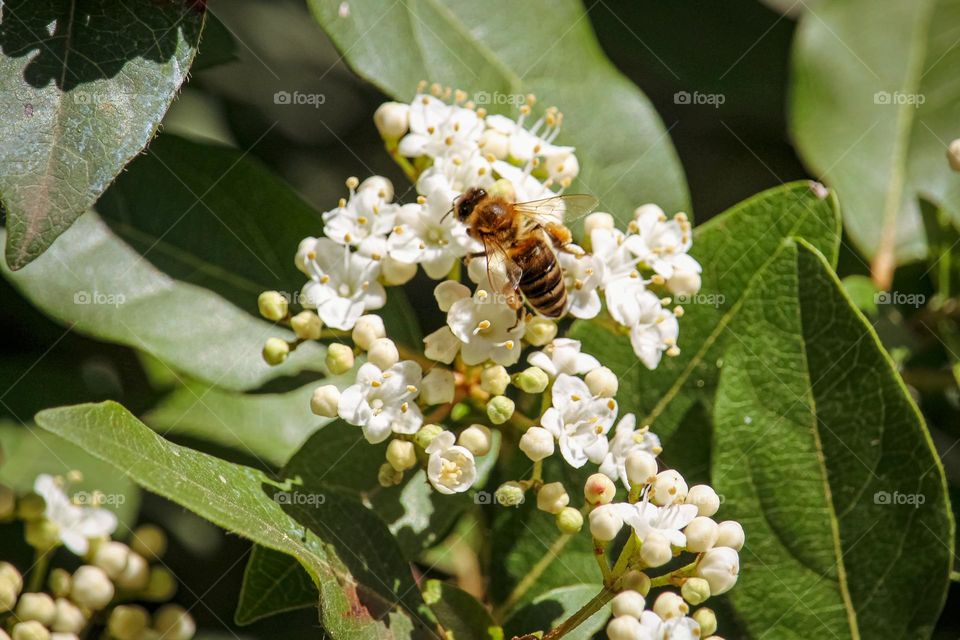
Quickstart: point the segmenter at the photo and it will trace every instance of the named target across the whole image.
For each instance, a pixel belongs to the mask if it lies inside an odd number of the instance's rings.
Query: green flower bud
[[[414,437],[414,441],[417,446],[422,449],[426,449],[436,436],[443,432],[443,428],[441,426],[433,424],[426,424],[421,427]]]
[[[520,483],[515,481],[509,481],[502,484],[495,492],[495,498],[498,504],[502,506],[509,507],[517,506],[523,503],[524,499],[524,490]]]
[[[27,522],[25,528],[25,538],[27,543],[36,550],[43,552],[48,551],[56,547],[60,544],[59,531],[59,527],[56,523],[45,519],[32,520]]]
[[[28,521],[38,519],[43,517],[46,507],[46,503],[43,497],[31,492],[20,498],[17,505],[17,516],[21,519]]]
[[[501,365],[495,365],[482,370],[480,377],[480,385],[483,390],[494,396],[501,395],[505,392],[510,381],[510,377],[505,367]]]
[[[285,318],[288,312],[288,304],[287,300],[283,295],[276,291],[265,291],[258,296],[258,306],[260,314],[267,319],[276,322]]]
[[[138,553],[130,552],[124,569],[115,579],[116,585],[121,588],[130,591],[139,591],[144,589],[148,586],[150,573],[150,568],[145,558]]]
[[[11,634],[12,640],[50,640],[51,634],[39,621],[26,621],[17,623],[13,628]]]
[[[380,468],[378,474],[378,482],[383,487],[388,487],[397,485],[401,483],[403,478],[403,472],[395,469],[389,462],[385,462]]]
[[[543,370],[538,367],[533,366],[528,368],[521,372],[514,375],[512,380],[514,385],[526,393],[531,394],[538,394],[543,392],[549,383],[549,377]]]
[[[51,594],[57,597],[66,597],[69,593],[71,589],[71,576],[69,572],[61,568],[54,568],[51,572],[48,578],[48,584]]]
[[[19,593],[19,591],[14,583],[8,580],[0,580],[0,613],[4,613],[11,610],[16,606]]]
[[[316,340],[321,337],[322,327],[322,322],[316,313],[310,310],[304,310],[291,318],[291,326],[297,337],[303,340]]]
[[[582,515],[579,510],[571,507],[565,507],[556,515],[556,523],[561,533],[570,535],[578,533],[582,528],[584,520]]]
[[[557,325],[554,321],[537,316],[528,322],[525,328],[524,338],[530,345],[541,347],[547,345],[556,337],[558,330]]]
[[[705,637],[714,634],[717,629],[717,621],[716,616],[713,610],[705,607],[702,607],[693,612],[691,617],[699,624],[701,631],[701,635]]]
[[[159,559],[165,554],[167,547],[167,537],[163,529],[155,525],[150,524],[146,524],[138,527],[133,533],[130,545],[132,550],[148,559]]]
[[[21,596],[16,608],[16,615],[19,620],[24,621],[34,620],[39,622],[45,626],[49,626],[53,621],[56,612],[56,608],[53,600],[47,593],[24,593]]]
[[[150,620],[148,612],[142,607],[134,605],[119,605],[112,610],[107,623],[107,629],[111,636],[117,640],[138,640],[141,633],[149,624]]]
[[[506,396],[499,395],[491,398],[486,407],[487,415],[491,422],[496,425],[502,424],[508,421],[512,416],[515,410],[515,402]]]
[[[325,359],[325,364],[330,373],[337,375],[345,373],[353,368],[355,359],[352,348],[344,344],[338,343],[334,343],[329,345]]]
[[[160,602],[167,601],[175,595],[178,586],[175,578],[169,570],[161,566],[156,566],[151,568],[147,586],[142,596],[145,600]]]
[[[55,603],[55,613],[53,621],[50,627],[52,631],[60,633],[71,634],[79,634],[88,622],[86,614],[75,604],[65,597],[59,597]]]
[[[636,570],[631,570],[624,574],[620,581],[622,589],[628,589],[639,593],[645,597],[649,592],[651,587],[650,578],[643,572]]]
[[[0,484],[0,521],[8,520],[16,513],[16,495],[12,488],[6,485]]]
[[[409,441],[394,439],[389,443],[386,453],[386,460],[397,472],[402,472],[413,467],[417,464],[416,452],[414,443]]]
[[[8,562],[0,562],[0,582],[9,582],[13,587],[18,596],[23,587],[23,581],[22,576],[18,569],[15,566]]]
[[[164,640],[191,640],[196,632],[196,625],[191,615],[179,605],[169,604],[162,607],[154,615],[154,628]]]
[[[277,337],[271,337],[265,341],[262,353],[262,357],[269,365],[274,366],[278,365],[285,361],[289,354],[290,348],[286,341]]]
[[[693,605],[697,605],[707,600],[711,596],[709,583],[704,578],[689,578],[683,584],[681,588],[681,595],[687,602]]]

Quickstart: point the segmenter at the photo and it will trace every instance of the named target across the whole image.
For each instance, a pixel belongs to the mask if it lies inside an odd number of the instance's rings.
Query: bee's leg
[[[553,222],[544,224],[543,228],[553,245],[558,251],[562,251],[579,257],[584,253],[580,250],[572,248],[572,235],[568,228],[562,224]]]
[[[516,328],[519,324],[521,320],[525,318],[525,310],[522,304],[516,309],[516,319],[514,323],[510,328],[511,331]]]

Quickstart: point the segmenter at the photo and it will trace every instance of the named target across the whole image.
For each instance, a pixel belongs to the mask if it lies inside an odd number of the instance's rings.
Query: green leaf
[[[433,579],[426,581],[423,595],[424,599],[435,614],[451,640],[503,640],[503,631],[493,620],[488,610],[470,594],[448,583]]]
[[[749,636],[865,638],[929,637],[944,601],[952,563],[954,531],[942,468],[922,418],[869,323],[852,304],[824,258],[806,243],[786,242],[753,284],[731,330],[740,339],[729,342],[716,399],[712,482],[725,501],[721,514],[742,522],[747,536],[739,583],[729,596]]]
[[[50,250],[26,268],[13,273],[4,265],[0,265],[4,275],[26,298],[48,315],[70,325],[78,332],[101,339],[138,348],[160,359],[173,369],[194,378],[229,389],[240,390],[255,388],[278,375],[294,374],[301,370],[322,371],[323,350],[316,344],[302,344],[280,367],[271,367],[263,362],[260,353],[264,341],[273,335],[293,339],[292,332],[253,317],[207,290],[172,279],[153,267],[136,252],[116,237],[95,213],[87,212]]]
[[[20,269],[38,256],[94,203],[114,177],[149,142],[188,72],[202,29],[203,11],[184,2],[138,3],[121,6],[110,0],[54,0],[50,2],[15,0],[4,3],[0,32],[0,110],[5,114],[0,129],[0,190],[7,215],[6,261],[11,269]]]
[[[36,476],[42,473],[65,476],[72,471],[81,471],[82,479],[78,482],[69,484],[71,493],[84,503],[97,494],[102,494],[102,506],[114,512],[122,524],[118,537],[124,537],[123,526],[131,527],[136,523],[140,501],[139,488],[111,465],[91,455],[79,447],[34,426],[22,425],[0,420],[0,482],[20,492],[32,491]]]
[[[960,117],[960,90],[954,80],[960,66],[960,51],[955,46],[954,26],[960,18],[960,4],[946,0],[891,0],[879,12],[870,0],[825,0],[801,19],[794,46],[791,112],[791,130],[803,160],[837,190],[843,204],[845,228],[858,249],[874,260],[875,272],[927,256],[927,245],[919,208],[919,198],[929,199],[960,217],[960,189],[946,158],[946,147],[956,136],[955,124]]]
[[[295,557],[310,575],[320,594],[320,619],[326,631],[335,639],[363,639],[435,637],[418,589],[396,543],[378,517],[351,498],[332,492],[315,493],[298,485],[296,478],[281,486],[261,472],[167,442],[118,405],[111,402],[46,410],[36,416],[39,425],[119,467],[141,486],[179,504],[218,525],[263,546]]]
[[[835,263],[839,247],[839,216],[836,199],[816,183],[795,182],[760,193],[696,228],[691,253],[703,265],[703,286],[698,295],[683,303],[685,314],[681,321],[680,340],[681,354],[675,358],[664,358],[656,370],[650,372],[637,360],[626,336],[598,330],[593,323],[576,322],[570,335],[581,340],[585,351],[596,356],[620,377],[619,399],[622,412],[636,412],[641,424],[649,424],[663,438],[668,438],[698,396],[709,395],[716,382],[723,347],[730,337],[724,330],[737,314],[744,294],[784,238],[803,237]]]
[[[553,589],[542,594],[510,617],[505,624],[505,631],[509,636],[514,637],[540,631],[546,632],[555,627],[578,611],[599,593],[604,587],[600,584],[576,584]],[[610,608],[607,604],[563,637],[572,640],[589,640],[604,627],[610,615]]]
[[[236,623],[240,625],[248,625],[267,617],[285,612],[316,606],[318,595],[317,588],[304,568],[296,558],[281,552],[254,544],[246,567],[235,616]]]
[[[411,100],[420,79],[464,89],[478,104],[494,111],[515,110],[525,94],[533,92],[544,104],[557,105],[564,114],[564,128],[557,142],[576,146],[582,172],[572,189],[600,196],[603,208],[626,220],[636,206],[654,201],[668,211],[689,210],[689,199],[683,173],[668,135],[648,99],[607,61],[590,27],[583,5],[575,0],[550,2],[549,10],[539,3],[498,1],[482,3],[450,0],[429,0],[388,5],[372,0],[351,1],[349,16],[342,17],[338,0],[309,0],[314,15],[357,73],[397,99]]]

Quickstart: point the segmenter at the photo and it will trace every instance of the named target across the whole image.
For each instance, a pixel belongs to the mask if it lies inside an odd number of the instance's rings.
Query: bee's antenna
[[[441,219],[440,221],[441,223],[454,211],[454,207],[451,207],[444,215]]]

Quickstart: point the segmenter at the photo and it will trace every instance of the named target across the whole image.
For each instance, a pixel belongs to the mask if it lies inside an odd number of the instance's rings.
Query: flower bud
[[[705,579],[693,577],[686,580],[681,587],[681,595],[690,605],[697,605],[707,600],[711,595],[709,583]]]
[[[133,533],[130,546],[133,551],[145,557],[145,558],[158,560],[165,554],[167,547],[167,537],[163,529],[155,525],[150,524],[146,524],[138,527]]]
[[[16,495],[12,488],[4,484],[0,484],[0,521],[6,520],[12,517],[16,510]]]
[[[13,626],[11,636],[12,640],[50,640],[50,632],[40,622],[34,621],[27,621],[18,623]]]
[[[403,472],[398,470],[389,462],[385,462],[380,468],[378,474],[378,481],[381,486],[385,488],[401,484],[403,477]]]
[[[645,599],[640,593],[630,590],[625,590],[615,596],[611,602],[613,615],[618,617],[621,616],[630,616],[639,619],[645,608]]]
[[[579,510],[571,507],[565,507],[557,514],[556,519],[557,526],[561,533],[568,535],[572,535],[577,533],[582,529],[583,523],[583,516]]]
[[[55,615],[51,626],[51,630],[58,633],[68,633],[79,634],[87,624],[87,617],[79,607],[69,600],[63,597],[59,597],[55,603]]]
[[[668,290],[675,295],[680,296],[693,296],[699,291],[702,285],[701,275],[695,269],[686,269],[676,268],[672,276],[667,280],[666,285]]]
[[[177,590],[177,581],[171,572],[163,566],[155,566],[151,568],[147,586],[142,595],[143,599],[159,602],[167,601],[173,597]]]
[[[741,550],[745,541],[745,535],[742,527],[739,522],[730,520],[719,523],[718,530],[717,539],[715,543],[715,547],[726,547],[731,548],[737,551]]]
[[[695,485],[689,489],[685,502],[688,504],[692,504],[698,507],[698,515],[708,517],[712,516],[719,510],[720,500],[713,488],[708,485]]]
[[[584,221],[584,238],[591,238],[594,230],[600,229],[607,230],[613,230],[615,227],[615,220],[611,214],[603,212],[594,212],[587,216]]]
[[[716,616],[713,610],[705,607],[702,607],[693,612],[692,617],[700,626],[702,636],[708,636],[714,633],[717,628],[717,621]]]
[[[606,628],[606,633],[608,640],[635,640],[642,637],[643,629],[637,617],[629,615],[621,615],[611,619]]]
[[[265,318],[274,322],[279,321],[286,317],[288,310],[288,301],[283,295],[276,291],[265,291],[260,294],[258,298],[258,306],[260,314]]]
[[[618,390],[618,378],[608,367],[599,367],[587,373],[584,380],[593,396],[608,397],[614,397]]]
[[[549,383],[549,378],[546,373],[538,367],[532,366],[519,373],[515,374],[512,379],[514,385],[526,393],[531,394],[538,394],[543,392]]]
[[[718,526],[716,522],[709,517],[701,516],[697,516],[690,522],[684,530],[686,538],[686,550],[696,553],[701,553],[710,549],[715,545],[718,534]]]
[[[524,501],[524,490],[520,483],[515,481],[509,481],[500,485],[495,493],[495,498],[498,504],[505,507],[511,507],[521,505]]]
[[[960,139],[953,139],[948,146],[947,155],[950,166],[953,171],[960,172]]]
[[[716,547],[703,554],[697,566],[696,575],[706,580],[709,584],[711,594],[720,595],[730,590],[736,583],[739,572],[739,557],[737,551],[727,547]]]
[[[508,136],[501,132],[494,129],[488,129],[483,132],[478,143],[484,154],[490,154],[499,160],[503,160],[507,158],[509,153],[509,140]]]
[[[590,504],[595,505],[605,505],[611,502],[616,492],[616,487],[609,477],[601,473],[594,473],[587,480],[584,487],[584,493],[586,501]]]
[[[56,548],[60,543],[60,529],[56,522],[43,518],[25,522],[25,541],[32,547],[41,552],[44,552]]]
[[[344,344],[338,343],[329,344],[325,359],[325,365],[332,375],[339,375],[345,373],[353,368],[355,359],[353,349]]]
[[[530,344],[534,346],[541,347],[547,345],[556,337],[558,330],[556,322],[552,320],[539,316],[535,316],[528,321],[525,327],[524,339]]]
[[[613,540],[617,535],[623,526],[623,522],[621,517],[613,507],[609,505],[602,505],[592,510],[589,515],[590,530],[592,537],[599,541],[606,542]]]
[[[374,115],[374,123],[383,139],[393,141],[397,140],[407,132],[409,125],[409,105],[397,102],[385,102],[379,106]]]
[[[652,487],[651,497],[651,501],[658,506],[668,506],[673,504],[682,503],[686,498],[688,490],[686,483],[681,475],[676,470],[666,470],[657,474]]]
[[[53,621],[56,610],[53,599],[47,593],[25,593],[21,595],[15,611],[17,618],[22,621],[34,620],[39,622],[45,626],[49,626]]]
[[[660,594],[655,601],[653,606],[653,610],[662,620],[667,620],[672,618],[685,616],[689,610],[689,607],[682,597],[676,593],[667,591]]]
[[[441,426],[433,424],[426,424],[421,427],[414,437],[414,441],[417,446],[425,450],[430,444],[436,436],[443,432],[443,428]]]
[[[305,309],[291,318],[291,326],[297,337],[303,340],[317,340],[321,337],[322,327],[322,322],[315,312]]]
[[[406,440],[392,439],[388,446],[386,453],[386,459],[392,468],[399,472],[402,472],[413,467],[417,464],[416,449],[414,443]]]
[[[653,531],[647,535],[643,542],[640,553],[641,560],[649,567],[659,567],[669,562],[673,556],[671,546],[668,540],[662,535]]]
[[[126,590],[133,591],[145,589],[149,582],[150,570],[149,565],[143,556],[136,553],[130,552],[128,556],[127,563],[123,570],[115,579],[116,585]]]
[[[448,326],[444,326],[424,338],[424,355],[429,359],[448,364],[452,363],[458,352],[462,343],[459,340],[452,332]]]
[[[483,390],[494,396],[501,395],[505,392],[510,381],[510,377],[505,367],[501,365],[495,365],[482,370],[480,377],[480,385]]]
[[[534,426],[529,428],[523,435],[519,442],[519,448],[534,462],[542,460],[553,454],[555,447],[553,434],[541,427]]]
[[[656,458],[651,454],[646,451],[635,449],[628,454],[625,460],[625,470],[631,487],[649,484],[655,480],[658,469]]]
[[[264,345],[262,353],[262,357],[269,365],[274,366],[283,363],[289,354],[290,348],[286,341],[277,337],[272,337],[267,339]]]
[[[661,207],[653,203],[646,203],[635,208],[634,212],[633,212],[635,220],[645,215],[651,215],[651,217],[657,218],[662,220],[666,220],[666,215]]]
[[[71,577],[69,572],[61,568],[54,568],[50,573],[48,580],[48,584],[51,594],[56,597],[65,597],[69,594],[71,586]]]
[[[394,188],[392,182],[386,177],[377,175],[373,175],[363,180],[357,189],[358,192],[369,190],[373,190],[386,202],[392,201],[394,196]]]
[[[447,280],[438,284],[434,290],[434,296],[441,311],[448,312],[454,303],[462,299],[469,298],[471,295],[470,289],[461,283],[453,280]]]
[[[569,503],[569,497],[562,483],[558,482],[555,482],[542,485],[537,493],[537,507],[541,510],[553,514],[559,514]]]
[[[515,410],[515,406],[514,401],[507,397],[502,395],[498,395],[489,400],[486,407],[487,415],[491,422],[495,425],[499,425],[508,421],[512,416]]]
[[[454,375],[451,371],[438,367],[434,367],[422,378],[419,397],[428,405],[436,405],[450,403],[454,400],[455,392],[455,379]]]
[[[146,610],[142,607],[134,605],[119,605],[112,610],[107,623],[107,629],[111,636],[117,640],[139,640],[140,633],[149,625],[150,617]]]
[[[486,426],[479,424],[473,424],[465,429],[459,436],[458,443],[476,456],[483,456],[490,452],[492,444],[492,437],[491,430]]]
[[[352,339],[355,345],[364,351],[369,350],[375,340],[385,337],[386,333],[383,321],[379,315],[369,314],[359,317],[352,331]]]
[[[168,604],[160,608],[155,614],[153,628],[160,633],[164,640],[191,640],[196,632],[195,622],[188,612],[178,605]]]
[[[635,591],[644,596],[648,594],[651,587],[651,582],[649,577],[643,572],[636,570],[631,570],[624,574],[620,581],[622,588]]]
[[[338,407],[340,396],[340,390],[334,385],[324,385],[315,389],[311,397],[310,405],[312,412],[316,415],[324,417],[333,418],[337,417],[338,413]]]
[[[17,596],[23,589],[23,581],[22,576],[18,569],[15,566],[8,562],[2,561],[4,562],[0,562],[0,583],[6,582],[10,584]]]
[[[17,504],[17,516],[25,521],[29,521],[41,518],[44,516],[46,505],[44,498],[35,493],[30,492],[20,498]]]
[[[107,576],[114,580],[123,571],[126,566],[130,550],[128,546],[122,543],[114,541],[109,541],[98,545],[91,559],[92,564],[102,569]]]
[[[70,598],[77,604],[93,611],[104,608],[114,596],[114,586],[107,575],[98,567],[90,565],[82,565],[73,575]]]
[[[399,352],[394,342],[387,338],[379,338],[372,343],[368,352],[368,361],[384,371],[388,369],[399,362]]]

